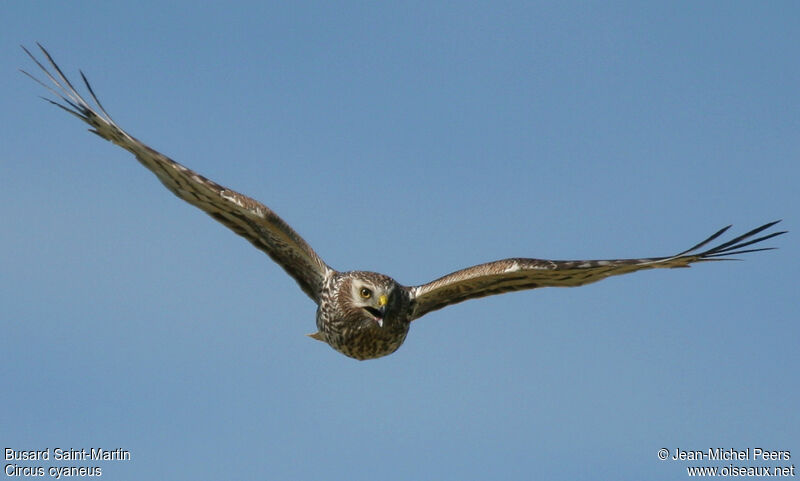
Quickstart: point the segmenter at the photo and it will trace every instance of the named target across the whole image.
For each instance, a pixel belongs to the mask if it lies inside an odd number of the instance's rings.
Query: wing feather
[[[635,259],[591,260],[548,260],[524,258],[511,258],[478,265],[457,271],[426,284],[409,288],[415,305],[412,319],[416,319],[434,310],[470,299],[515,291],[544,287],[577,287],[601,280],[611,276],[621,275],[645,269],[689,267],[691,263],[709,261],[734,260],[728,256],[733,255],[775,249],[770,247],[747,249],[742,248],[782,235],[787,231],[775,232],[755,238],[751,238],[781,221],[774,221],[758,227],[719,245],[701,252],[696,252],[727,231],[731,226],[725,227],[691,248],[673,256]]]
[[[52,73],[24,47],[23,49],[41,69],[53,85],[48,85],[26,72],[22,72],[59,97],[63,103],[49,99],[45,99],[92,126],[90,131],[134,154],[139,162],[155,174],[164,185],[178,197],[199,208],[267,254],[295,279],[305,293],[318,303],[321,289],[327,276],[333,272],[299,234],[269,208],[255,200],[216,183],[161,154],[125,132],[113,121],[99,101],[82,71],[81,76],[88,91],[96,106],[92,107],[76,90],[47,51],[41,45],[37,44],[53,69]]]

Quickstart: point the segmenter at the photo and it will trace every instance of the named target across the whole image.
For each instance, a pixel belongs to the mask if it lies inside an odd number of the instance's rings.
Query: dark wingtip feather
[[[69,89],[69,90],[73,92],[77,92],[77,91],[66,76],[64,74],[54,60],[50,54],[41,44],[37,42],[37,46],[38,46],[60,78]]]
[[[87,78],[82,70],[79,70],[81,77],[91,96],[94,101],[103,114],[110,120],[112,119],[96,95],[92,87]]]
[[[733,224],[730,224],[720,229],[716,232],[704,240],[694,246],[679,253],[675,257],[680,256],[699,249],[717,238],[731,228]]]
[[[762,251],[778,249],[775,247],[762,247],[751,249],[744,249],[744,248],[776,237],[787,233],[789,231],[781,231],[771,233],[752,239],[752,237],[764,231],[781,222],[781,220],[777,220],[765,224],[751,230],[728,241],[702,252],[692,255],[701,260],[734,260],[728,256]],[[681,256],[689,253],[706,244],[727,230],[726,227],[695,247],[678,255]]]
[[[707,259],[718,257],[722,258],[717,260],[742,260],[738,259],[729,258],[726,256],[748,253],[763,251],[773,250],[777,250],[777,247],[767,247],[763,248],[751,249],[738,250],[727,252],[715,254],[710,254],[703,257]]]
[[[92,124],[91,117],[96,115],[104,122],[114,126],[113,120],[100,102],[83,72],[81,72],[81,76],[94,102],[96,108],[91,105],[80,95],[49,53],[40,43],[35,42],[47,60],[44,64],[36,58],[25,46],[20,46],[24,51],[40,69],[52,85],[48,85],[23,69],[19,70],[24,74],[45,88],[57,97],[55,101],[45,98],[49,102],[63,109],[79,118],[83,121]],[[49,63],[49,67],[45,67],[45,63]]]

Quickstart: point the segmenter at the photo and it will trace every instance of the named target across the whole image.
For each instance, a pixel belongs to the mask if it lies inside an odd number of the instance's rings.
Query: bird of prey
[[[317,305],[316,318],[317,332],[308,336],[326,343],[344,355],[361,360],[377,358],[394,353],[405,340],[411,322],[434,310],[470,299],[514,291],[552,286],[563,287],[581,286],[610,277],[646,269],[688,267],[691,263],[728,259],[733,255],[771,249],[767,247],[747,248],[782,234],[786,231],[760,234],[780,221],[770,222],[706,250],[700,250],[727,231],[730,226],[721,229],[691,248],[671,256],[632,259],[592,260],[548,260],[528,258],[511,258],[465,268],[419,286],[406,286],[383,274],[363,271],[338,271],[327,265],[300,235],[268,207],[257,201],[212,181],[154,150],[121,129],[105,111],[82,71],[81,76],[94,105],[80,95],[44,48],[39,45],[52,71],[27,50],[22,48],[42,70],[52,84],[48,85],[24,71],[24,73],[56,95],[61,101],[47,100],[92,126],[90,131],[130,152],[175,195],[202,210],[266,253],[291,276]]]

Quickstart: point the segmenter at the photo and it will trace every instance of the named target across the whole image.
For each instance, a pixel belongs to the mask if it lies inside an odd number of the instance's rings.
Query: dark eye
[[[372,295],[372,291],[370,289],[366,288],[361,288],[360,292],[360,296],[365,299],[369,299]]]

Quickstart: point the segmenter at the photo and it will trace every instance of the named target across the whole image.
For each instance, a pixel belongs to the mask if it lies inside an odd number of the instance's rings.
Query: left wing
[[[727,231],[731,226],[727,226],[693,247],[673,256],[637,259],[585,260],[564,261],[518,258],[504,259],[459,270],[426,284],[409,288],[415,305],[412,320],[443,307],[470,299],[515,291],[544,287],[575,287],[598,281],[611,276],[626,274],[643,269],[688,267],[694,262],[729,260],[731,255],[774,249],[770,247],[750,249],[743,248],[780,235],[787,231],[776,232],[752,239],[757,234],[781,221],[774,221],[761,226],[722,244],[699,253],[695,252]]]
[[[59,97],[65,104],[45,99],[90,125],[93,133],[133,153],[139,162],[155,174],[162,183],[176,196],[202,210],[266,253],[296,280],[303,291],[317,303],[326,278],[333,272],[299,234],[269,208],[255,200],[218,184],[176,162],[146,145],[117,126],[100,103],[82,72],[81,76],[97,108],[93,108],[75,89],[43,47],[39,45],[53,69],[53,74],[26,49],[22,48],[42,70],[52,83],[52,87],[23,71],[27,75]]]

